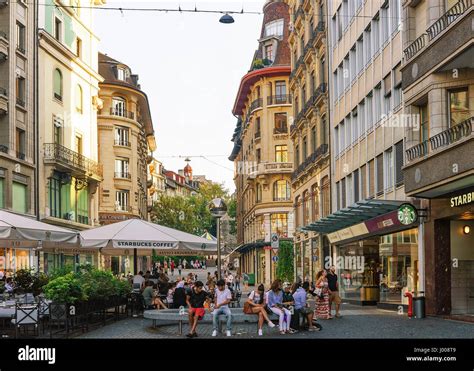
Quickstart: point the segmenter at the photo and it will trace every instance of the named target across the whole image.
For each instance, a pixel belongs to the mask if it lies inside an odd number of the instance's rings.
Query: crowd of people
[[[273,282],[267,291],[262,283],[249,292],[242,309],[246,315],[258,315],[258,335],[263,336],[263,327],[265,323],[271,328],[277,326],[281,335],[292,334],[302,330],[313,331],[319,331],[322,327],[318,324],[317,319],[333,319],[331,307],[335,303],[335,318],[341,318],[339,311],[341,300],[338,294],[338,281],[335,268],[331,267],[328,271],[322,270],[317,273],[315,283],[306,282],[297,282],[292,284],[278,279]],[[172,279],[161,269],[158,280],[153,280],[150,272],[141,272],[133,278],[134,287],[139,286],[146,309],[164,309],[168,308],[181,309],[188,308],[189,332],[186,336],[190,338],[197,337],[197,328],[200,320],[204,318],[206,311],[210,313],[213,321],[212,337],[217,336],[218,332],[218,321],[220,314],[226,318],[226,336],[232,336],[232,312],[228,305],[236,298],[236,294],[241,294],[240,283],[242,279],[246,280],[246,274],[234,274],[226,270],[220,280],[217,271],[212,274],[208,272],[205,282],[198,280],[197,274],[191,273],[184,277],[179,276],[176,280]],[[274,324],[271,319],[272,315],[278,319],[278,325]],[[314,309],[310,307],[310,298],[315,300]]]

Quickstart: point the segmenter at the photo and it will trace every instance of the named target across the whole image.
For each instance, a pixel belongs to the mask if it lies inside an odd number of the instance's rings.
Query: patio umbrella
[[[54,226],[46,223],[40,222],[32,218],[5,211],[0,210],[0,239],[18,240],[37,241],[65,242],[72,243],[77,242],[78,233],[64,228]]]
[[[81,247],[100,247],[102,253],[117,255],[127,255],[125,250],[135,249],[139,255],[151,256],[153,249],[159,255],[194,255],[197,253],[204,253],[215,252],[217,248],[217,242],[174,229],[139,219],[131,219],[124,221],[115,223],[89,230],[80,232]]]

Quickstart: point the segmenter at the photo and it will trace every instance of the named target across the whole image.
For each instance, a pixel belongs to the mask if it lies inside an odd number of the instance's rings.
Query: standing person
[[[341,301],[341,299],[338,292],[338,277],[336,273],[335,272],[335,265],[331,266],[327,276],[328,283],[328,287],[330,292],[329,297],[329,313],[331,316],[332,310],[332,303],[335,303],[335,307],[336,311],[335,316],[336,318],[340,318],[342,317],[339,313]]]
[[[243,274],[244,288],[247,289],[249,285],[249,276],[248,274],[244,272]]]
[[[214,274],[214,278],[217,283],[218,278],[219,280],[218,275],[218,271],[215,271]]]
[[[280,334],[290,333],[289,324],[291,321],[291,312],[283,306],[283,293],[281,289],[281,281],[277,279],[272,283],[270,291],[268,293],[267,305],[269,309],[279,317],[279,322]]]
[[[264,321],[266,321],[269,327],[272,328],[276,326],[269,318],[267,313],[265,309],[266,302],[265,301],[265,289],[263,284],[260,284],[257,289],[252,291],[249,296],[244,306],[244,314],[256,314],[259,316],[258,325],[258,336],[263,336],[263,329],[262,331]]]
[[[198,321],[204,317],[205,313],[204,303],[209,302],[208,293],[203,290],[203,284],[201,281],[197,281],[192,288],[188,291],[186,296],[186,300],[189,310],[189,322],[190,332],[186,336],[189,338],[197,337],[196,329],[197,327]]]
[[[226,317],[226,336],[229,337],[231,336],[232,326],[232,314],[228,305],[232,299],[232,294],[228,288],[226,288],[225,281],[221,279],[217,283],[217,288],[215,291],[214,305],[215,304],[213,313],[213,330],[212,335],[213,337],[217,336],[219,316],[220,314],[224,314]]]
[[[315,310],[317,318],[322,319],[332,319],[329,309],[329,298],[330,292],[328,286],[327,274],[326,270],[320,270],[316,276],[316,306]]]
[[[168,289],[167,296],[166,298],[167,302],[168,308],[173,308],[173,300],[174,294],[176,287],[176,282],[172,282],[174,283],[171,283]]]
[[[237,273],[235,277],[235,290],[240,291],[241,287],[240,288],[241,274],[239,273]]]
[[[181,275],[183,267],[182,263],[180,262],[177,268],[178,268],[178,273],[181,278]]]
[[[303,282],[302,288],[298,282],[296,285],[296,290],[293,296],[295,304],[294,306],[295,310],[295,314],[297,313],[307,318],[308,325],[308,331],[318,331],[321,329],[313,325],[313,319],[314,313],[309,306],[307,302],[307,296],[309,292],[310,285],[309,282]]]
[[[204,270],[208,269],[207,268],[207,263],[205,258],[203,261],[203,264],[202,265]]]
[[[174,276],[174,272],[175,266],[174,260],[172,260],[170,264],[171,275]]]
[[[185,270],[187,266],[187,264],[188,263],[185,257],[183,260],[183,266]]]
[[[141,291],[144,287],[145,283],[145,279],[143,276],[143,271],[139,271],[139,273],[133,277],[133,282],[132,280],[133,285],[140,285],[140,289]]]
[[[165,259],[164,264],[164,272],[167,276],[168,272],[168,263]]]
[[[191,266],[191,268],[195,268],[194,264],[194,260],[191,260],[190,264]]]
[[[226,278],[227,284],[231,286],[232,288],[234,284],[234,277],[230,271]]]
[[[211,277],[211,273],[209,272],[207,272],[207,282],[211,281],[212,279],[213,281],[213,277]]]

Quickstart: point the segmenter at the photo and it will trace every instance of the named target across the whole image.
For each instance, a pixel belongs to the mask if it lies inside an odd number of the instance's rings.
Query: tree
[[[278,252],[278,259],[276,271],[276,276],[283,281],[294,282],[294,260],[293,243],[289,241],[280,241],[280,246]]]

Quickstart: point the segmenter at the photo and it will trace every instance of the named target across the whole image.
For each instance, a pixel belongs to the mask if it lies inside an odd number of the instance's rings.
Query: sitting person
[[[232,325],[232,314],[229,305],[232,299],[232,294],[230,290],[226,288],[225,281],[221,279],[222,280],[217,281],[217,289],[215,290],[214,307],[214,311],[212,312],[213,318],[213,330],[212,335],[213,337],[217,336],[219,315],[224,314],[227,320],[226,325],[226,333],[227,337],[231,337]]]
[[[295,331],[291,329],[289,325],[291,322],[291,313],[288,309],[284,307],[283,302],[283,295],[281,281],[277,279],[272,283],[270,291],[268,293],[267,305],[270,311],[277,315],[279,318],[279,322],[280,334],[293,333]]]
[[[5,285],[4,287],[6,292],[9,294],[13,294],[15,290],[14,284],[12,278],[10,277],[9,276],[6,280]]]
[[[166,305],[163,303],[159,297],[155,296],[153,288],[153,282],[151,281],[147,281],[146,286],[142,293],[143,298],[145,303],[145,307],[148,309],[155,309],[153,308],[162,309],[167,309]]]
[[[266,304],[265,299],[265,292],[264,285],[260,284],[257,289],[251,292],[244,306],[244,313],[249,314],[256,314],[259,316],[258,327],[258,335],[261,336],[263,335],[263,322],[266,321],[269,327],[272,328],[276,326],[271,322],[265,309]]]
[[[187,305],[186,300],[186,290],[184,282],[181,286],[181,282],[179,283],[178,283],[173,295],[173,303],[172,308],[176,309],[182,306],[186,306]]]
[[[295,312],[295,317],[298,318],[300,314],[307,319],[308,327],[308,331],[318,331],[321,329],[313,325],[313,319],[314,313],[307,302],[307,296],[309,292],[310,286],[309,282],[304,282],[302,288],[299,283],[295,285],[297,287],[295,292],[293,295],[295,306],[294,304]]]
[[[176,288],[176,283],[171,283],[171,284],[168,290],[166,299],[169,308],[173,308],[173,302],[174,292]]]

